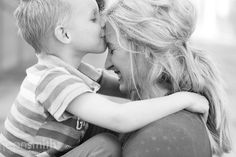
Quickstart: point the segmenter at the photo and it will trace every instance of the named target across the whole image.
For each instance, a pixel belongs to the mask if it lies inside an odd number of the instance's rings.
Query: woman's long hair
[[[146,99],[156,97],[160,95],[159,90],[161,88],[167,89],[169,94],[179,91],[189,91],[199,93],[203,95],[208,99],[210,106],[208,119],[206,124],[213,153],[219,156],[231,150],[231,144],[229,136],[228,124],[225,109],[225,97],[220,76],[212,62],[203,52],[192,48],[189,43],[189,39],[195,28],[195,9],[191,2],[187,0],[122,0],[105,11],[104,13],[107,20],[115,30],[120,46],[129,52],[131,56],[133,80],[137,95],[134,99]],[[123,40],[128,44],[122,45],[120,40]]]

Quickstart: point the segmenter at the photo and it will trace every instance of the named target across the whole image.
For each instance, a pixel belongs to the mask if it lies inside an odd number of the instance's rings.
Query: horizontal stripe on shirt
[[[6,138],[5,136],[1,135],[0,136],[1,145],[2,145],[9,150],[14,153],[20,155],[24,157],[31,155],[38,154],[37,152],[31,151],[27,151],[23,149],[14,143],[13,143],[7,139]]]
[[[9,132],[5,130],[3,133],[3,134],[6,138],[7,139],[18,146],[26,150],[34,151],[40,153],[48,150],[49,148],[50,150],[50,147],[46,145],[34,144],[30,144],[30,143],[19,138],[15,136]]]
[[[78,88],[80,87],[80,83],[79,85],[76,80],[72,79],[67,79],[69,80],[65,80],[62,82],[55,88],[54,89],[48,97],[44,102],[40,102],[43,103],[45,108],[48,109],[50,108],[53,103],[57,98],[61,97],[61,99],[65,99],[66,95],[67,97],[68,95],[73,89]],[[60,102],[64,102],[62,101],[64,100],[60,101]],[[57,104],[60,105],[62,104]]]
[[[28,123],[21,123],[18,121],[10,114],[8,117],[9,122],[20,130],[32,136],[36,135],[37,131],[38,130],[25,125],[26,124]]]
[[[24,157],[11,151],[0,143],[0,156],[1,154],[5,157]]]
[[[22,105],[17,101],[15,101],[15,104],[18,111],[20,113],[26,117],[35,121],[40,122],[38,123],[42,123],[44,122],[46,118],[45,116],[38,113],[32,111]]]
[[[17,97],[16,101],[21,104],[21,105],[25,107],[33,112],[40,113],[42,114],[43,113],[45,114],[45,118],[47,117],[45,113],[45,110],[40,104],[36,103],[33,102],[24,97],[23,95],[19,94]]]
[[[45,88],[49,90],[49,89],[53,90],[54,89],[50,89],[54,87],[54,88],[58,85],[63,81],[66,79],[70,78],[70,75],[66,73],[62,73],[57,71],[53,71],[55,72],[49,73],[48,75],[44,74],[47,75],[39,82],[39,86],[37,86],[36,93],[36,95],[40,96],[41,93],[51,93],[51,91],[45,91],[44,92]],[[49,86],[48,87],[48,88],[45,87]]]
[[[23,88],[33,93],[35,93],[36,87],[32,82],[31,82],[27,80],[29,79],[25,80],[22,84],[21,88]]]
[[[75,129],[77,121],[77,119],[72,119],[72,118],[67,120],[60,123],[59,123],[55,121],[49,121],[40,127],[43,129],[51,130],[52,131],[56,131],[60,130],[61,133],[71,137],[71,138],[75,138],[77,139],[81,136],[81,132]]]
[[[12,117],[16,120],[24,125],[26,125],[26,126],[36,130],[43,124],[37,121],[33,121],[35,120],[28,118],[23,114],[20,113],[17,109],[15,105],[13,105],[11,110],[11,114],[10,112],[9,117]]]
[[[49,129],[40,128],[37,135],[40,136],[47,137],[51,139],[56,139],[56,140],[61,142],[69,146],[72,146],[79,143],[80,141],[77,139],[75,139],[71,137],[61,133],[57,131],[47,130]]]

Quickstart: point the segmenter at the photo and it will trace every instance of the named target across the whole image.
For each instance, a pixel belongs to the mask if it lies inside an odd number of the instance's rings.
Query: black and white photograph
[[[236,0],[0,0],[0,157],[236,157],[236,152],[236,8]]]

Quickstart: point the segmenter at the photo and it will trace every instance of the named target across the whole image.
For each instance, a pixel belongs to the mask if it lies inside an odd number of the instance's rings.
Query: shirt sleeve
[[[36,101],[42,105],[57,121],[63,121],[71,117],[73,115],[70,115],[67,111],[66,113],[66,109],[71,102],[78,96],[87,92],[92,92],[92,90],[86,85],[82,79],[72,75],[62,68],[53,68],[55,69],[48,70],[43,76],[41,80],[40,80],[36,90]]]

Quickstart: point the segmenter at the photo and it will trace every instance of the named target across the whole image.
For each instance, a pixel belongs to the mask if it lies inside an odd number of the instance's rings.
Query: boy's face
[[[88,53],[101,53],[105,51],[106,47],[104,30],[105,22],[103,22],[100,16],[99,11],[97,4],[95,0],[69,0],[70,5],[71,3],[72,11],[72,15],[68,25],[68,27],[71,37],[71,43],[73,47],[76,51]]]

